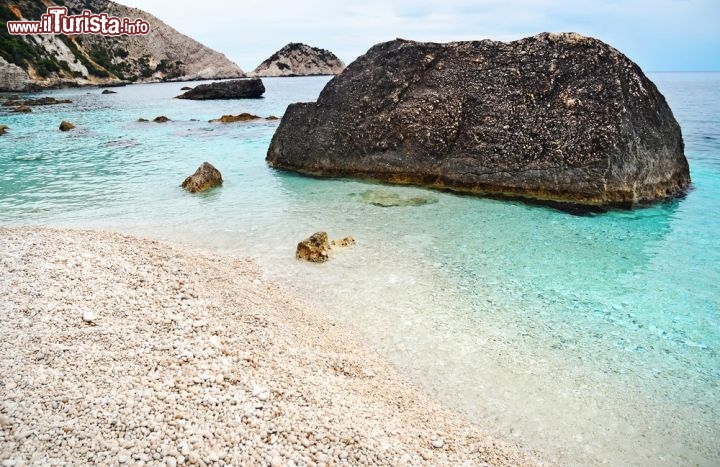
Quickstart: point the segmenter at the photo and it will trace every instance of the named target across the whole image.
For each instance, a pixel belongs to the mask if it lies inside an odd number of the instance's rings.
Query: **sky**
[[[359,1],[297,0],[206,0],[189,2],[174,0],[118,0],[123,4],[148,11],[179,31],[224,54],[246,71],[250,71],[288,42],[302,42],[312,46],[328,49],[349,63],[377,43],[398,38],[437,42],[490,39],[508,41],[545,32],[576,32],[600,39],[618,49],[641,66],[644,71],[720,71],[720,0],[520,0],[363,0]]]

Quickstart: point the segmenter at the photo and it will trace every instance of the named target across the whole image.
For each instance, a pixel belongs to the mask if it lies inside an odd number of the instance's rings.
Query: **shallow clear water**
[[[650,75],[666,96],[683,129],[694,187],[684,199],[650,208],[580,217],[542,207],[430,191],[343,180],[317,180],[266,168],[264,156],[277,123],[264,121],[223,125],[206,122],[223,114],[244,112],[280,116],[289,102],[314,100],[328,78],[266,79],[266,98],[243,101],[186,101],[172,99],[184,84],[140,85],[116,89],[117,95],[99,95],[100,90],[74,89],[46,93],[74,100],[73,105],[37,107],[31,115],[0,113],[0,122],[12,128],[0,141],[0,225],[44,225],[115,229],[228,253],[258,256],[268,277],[282,280],[358,332],[427,391],[495,433],[558,462],[618,465],[718,465],[720,459],[720,204],[720,73],[665,74]],[[351,234],[360,242],[323,265],[302,264],[293,259],[295,243],[317,230],[328,230],[332,238]],[[201,196],[188,195],[177,185],[205,159],[220,169],[225,180],[223,187]],[[425,196],[436,202],[419,206],[379,207],[366,202],[373,195]],[[138,116],[150,119],[162,114],[173,119],[168,124],[137,123]],[[56,130],[62,118],[74,122],[79,129],[65,134]]]

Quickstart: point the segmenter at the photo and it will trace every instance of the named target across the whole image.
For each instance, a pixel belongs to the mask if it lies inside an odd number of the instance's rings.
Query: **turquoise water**
[[[38,107],[30,115],[0,113],[0,122],[11,128],[0,140],[0,225],[43,225],[114,229],[227,253],[257,256],[269,278],[281,280],[367,339],[408,376],[446,404],[462,412],[491,431],[553,461],[574,464],[641,465],[720,465],[720,204],[720,73],[664,74],[650,75],[666,96],[683,130],[694,186],[684,199],[636,211],[577,216],[542,207],[345,180],[316,180],[266,168],[264,156],[277,123],[264,121],[232,124],[209,124],[208,119],[242,112],[280,116],[289,102],[314,100],[328,78],[267,79],[264,100],[197,102],[172,99],[184,84],[140,85],[115,89],[119,94],[101,95],[98,89],[73,89],[45,93],[74,100],[73,105]],[[293,257],[296,242],[318,230],[328,230],[332,237],[352,235],[360,242],[322,266],[297,263]],[[188,195],[177,185],[206,159],[223,172],[224,187],[201,196]],[[435,202],[421,206],[381,207],[367,203],[367,191],[394,193],[402,197],[431,196]],[[63,118],[77,124],[78,130],[63,134],[56,129]],[[165,125],[135,121],[165,114],[173,120]]]

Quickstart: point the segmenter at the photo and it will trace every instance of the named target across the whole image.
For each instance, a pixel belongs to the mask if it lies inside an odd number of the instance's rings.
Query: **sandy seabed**
[[[236,465],[308,466],[357,465],[540,465],[534,458],[499,440],[424,395],[352,333],[277,284],[263,280],[254,260],[216,256],[115,233],[37,228],[0,228],[0,460],[3,465]],[[317,294],[323,294],[323,284],[317,283]]]

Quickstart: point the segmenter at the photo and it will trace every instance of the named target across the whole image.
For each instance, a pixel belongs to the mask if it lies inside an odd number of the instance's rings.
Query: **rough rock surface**
[[[265,92],[265,88],[262,82],[259,78],[254,78],[250,79],[245,79],[222,81],[199,85],[176,97],[182,99],[202,100],[223,99],[258,98]]]
[[[192,193],[201,192],[222,184],[223,180],[221,174],[214,166],[207,162],[203,162],[203,164],[198,168],[194,174],[186,178],[181,185],[181,187]]]
[[[328,238],[328,234],[325,232],[317,232],[308,238],[298,243],[296,251],[296,258],[312,262],[324,262],[329,259],[330,245]]]
[[[438,44],[396,40],[375,46],[327,84],[316,103],[290,104],[268,149],[267,160],[271,166],[319,176],[352,176],[406,184],[416,184],[484,195],[519,197],[583,205],[628,206],[678,195],[689,185],[690,177],[680,128],[662,95],[636,64],[604,42],[572,33],[543,34],[509,43],[485,41]]]
[[[17,113],[30,113],[32,112],[32,108],[26,105],[17,105],[19,106],[15,107],[13,111]]]
[[[340,327],[330,316],[307,305],[278,284],[266,281],[257,265],[248,259],[193,253],[161,243],[111,233],[29,229],[0,229],[0,443],[0,461],[5,465],[184,465],[283,466],[338,465],[526,466],[539,464],[513,447],[496,439],[415,389],[350,330]]]
[[[26,90],[31,81],[27,73],[17,65],[9,63],[0,56],[0,92],[13,92]]]
[[[75,128],[75,125],[67,121],[64,120],[60,123],[59,128],[60,130],[64,132],[69,131]]]
[[[250,75],[261,77],[303,76],[318,75],[334,75],[342,72],[345,67],[344,63],[335,55],[327,50],[309,46],[301,43],[289,43],[260,64]]]
[[[150,31],[147,35],[121,36],[81,35],[76,36],[54,35],[31,35],[6,37],[6,46],[0,53],[9,62],[17,61],[17,69],[11,69],[9,75],[0,61],[0,88],[7,87],[7,83],[15,83],[13,90],[26,90],[29,86],[21,86],[25,78],[42,87],[78,84],[99,84],[126,81],[151,82],[173,80],[183,80],[237,78],[246,76],[242,70],[223,55],[182,34],[147,12],[107,0],[65,0],[57,3],[67,7],[70,14],[81,14],[85,8],[95,13],[104,13],[122,18],[142,18],[150,23]],[[56,6],[55,1],[13,0],[12,7],[2,11],[4,18],[15,19],[39,20],[49,6]],[[27,53],[9,54],[10,48]]]
[[[4,125],[0,125],[0,135],[4,135],[7,131],[9,128],[8,126]]]

